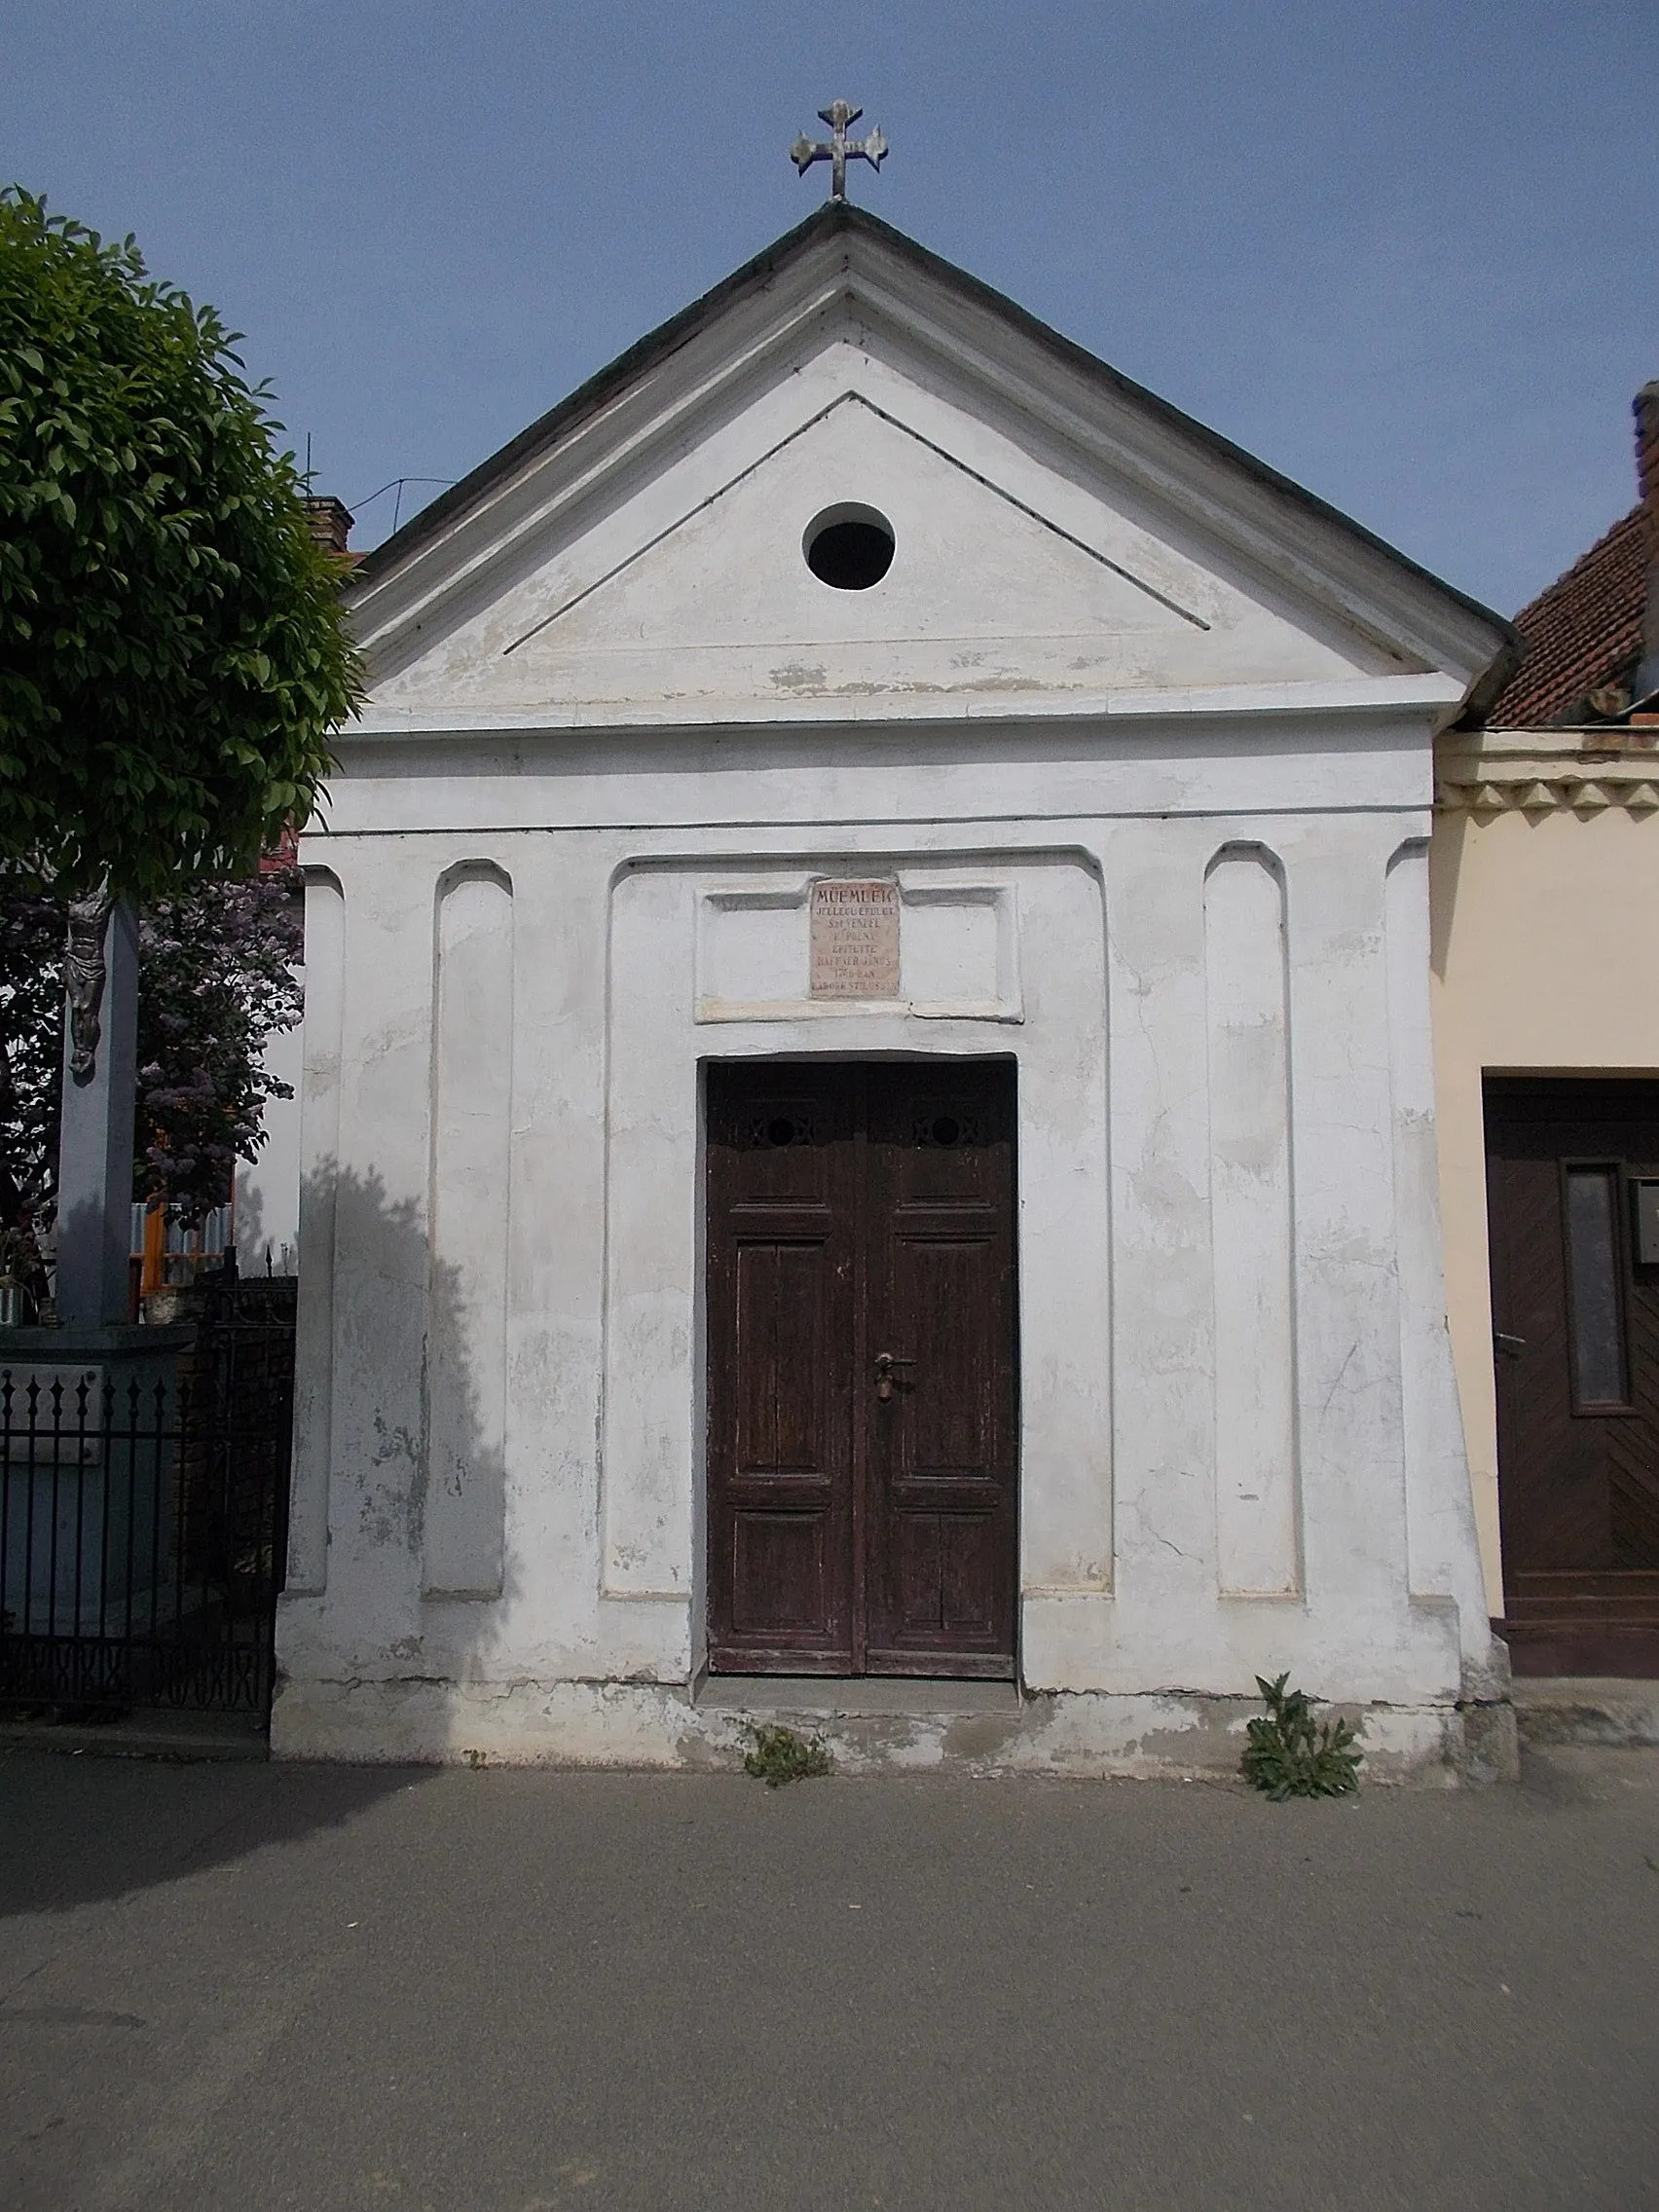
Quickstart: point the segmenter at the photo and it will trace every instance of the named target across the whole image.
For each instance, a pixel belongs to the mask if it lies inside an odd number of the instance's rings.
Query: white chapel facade
[[[1260,1674],[1361,1711],[1374,1772],[1455,1769],[1482,1756],[1467,1715],[1499,1697],[1445,1325],[1433,1120],[1426,865],[1435,740],[1502,661],[1506,625],[885,225],[835,201],[505,448],[363,563],[351,594],[372,688],[340,749],[326,825],[302,840],[308,903],[297,1440],[273,1744],[279,1755],[727,1762],[753,1714],[832,1714],[872,1683],[910,1682],[888,1755],[1084,1772],[1234,1763]]]

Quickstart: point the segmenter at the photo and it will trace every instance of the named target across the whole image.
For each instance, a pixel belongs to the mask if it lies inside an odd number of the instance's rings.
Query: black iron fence
[[[234,1302],[203,1315],[181,1347],[121,1364],[72,1366],[0,1354],[0,1704],[68,1708],[193,1707],[268,1714],[272,1691],[274,1619],[284,1561],[293,1375],[292,1312],[240,1310]]]

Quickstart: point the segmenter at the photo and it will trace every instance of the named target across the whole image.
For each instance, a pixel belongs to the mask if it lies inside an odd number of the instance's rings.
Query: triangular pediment
[[[887,699],[910,714],[1012,698],[1066,704],[1112,695],[1316,685],[1428,674],[1467,689],[1502,645],[1503,626],[1329,511],[871,220],[840,211],[787,240],[759,275],[723,288],[498,456],[368,561],[352,596],[373,687],[365,717],[436,729],[490,719],[766,719],[856,700],[866,716]],[[834,589],[811,571],[806,550],[816,518],[848,509],[880,516],[894,537],[892,566],[869,589]]]

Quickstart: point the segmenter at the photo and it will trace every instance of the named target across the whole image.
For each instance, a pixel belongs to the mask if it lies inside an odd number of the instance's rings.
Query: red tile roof
[[[298,865],[297,836],[291,824],[284,824],[276,845],[260,856],[259,874],[286,873]]]
[[[1489,728],[1547,727],[1586,719],[1585,696],[1593,689],[1629,680],[1641,656],[1647,564],[1641,509],[1641,503],[1617,523],[1561,577],[1514,618],[1524,640],[1521,666],[1486,716]]]

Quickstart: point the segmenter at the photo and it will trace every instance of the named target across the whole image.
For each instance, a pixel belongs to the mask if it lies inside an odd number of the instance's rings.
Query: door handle
[[[873,1363],[875,1371],[877,1398],[885,1403],[893,1396],[895,1368],[912,1366],[916,1364],[915,1358],[885,1352],[875,1354]]]
[[[1493,1342],[1496,1351],[1503,1356],[1510,1358],[1519,1358],[1526,1347],[1526,1340],[1520,1336],[1493,1330]]]

